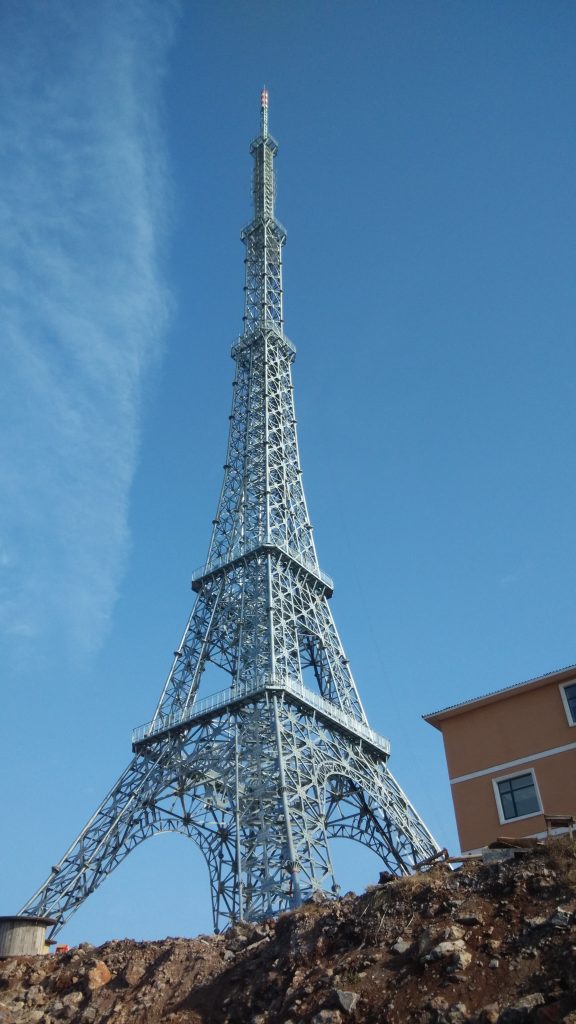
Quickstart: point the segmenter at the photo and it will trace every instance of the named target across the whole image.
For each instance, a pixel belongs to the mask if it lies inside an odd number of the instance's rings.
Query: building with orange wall
[[[498,837],[540,836],[546,833],[546,816],[576,816],[576,666],[572,666],[424,716],[425,720],[442,732],[460,843],[462,852],[471,852],[483,847]]]

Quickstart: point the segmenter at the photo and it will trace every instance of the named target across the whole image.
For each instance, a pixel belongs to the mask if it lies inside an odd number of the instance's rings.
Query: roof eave
[[[562,683],[572,676],[576,676],[576,665],[573,664],[560,669],[556,669],[537,677],[511,685],[476,698],[472,698],[468,700],[422,716],[425,721],[441,731],[441,722],[448,718],[454,717],[476,708],[506,699],[520,690],[530,690],[555,682]]]

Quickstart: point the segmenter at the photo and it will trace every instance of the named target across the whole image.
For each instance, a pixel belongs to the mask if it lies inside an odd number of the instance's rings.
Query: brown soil
[[[561,839],[503,862],[468,864],[454,872],[442,865],[422,874],[376,886],[360,897],[350,894],[339,900],[313,899],[298,910],[257,925],[237,925],[224,934],[187,939],[170,938],[155,942],[111,941],[98,948],[84,944],[58,956],[14,958],[0,962],[0,1024],[161,1024],[378,1024],[504,1024],[576,1022],[576,843]]]

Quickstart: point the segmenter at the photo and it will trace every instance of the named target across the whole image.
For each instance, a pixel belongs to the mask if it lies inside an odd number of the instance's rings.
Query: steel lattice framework
[[[438,849],[434,840],[387,768],[389,744],[369,727],[328,603],[334,586],[319,566],[302,484],[291,373],[295,350],[283,329],[281,253],[287,235],[274,215],[276,143],[268,131],[268,96],[262,92],[260,135],[252,142],[254,218],[241,234],[246,249],[244,330],[231,350],[236,366],[225,474],[205,565],[192,576],[196,600],[151,723],[133,731],[133,760],[43,885],[20,912],[57,918],[53,934],[137,844],[158,832],[178,832],[193,839],[207,859],[215,929],[238,919],[256,920],[299,904],[317,890],[338,892],[329,851],[331,837],[348,837],[371,847],[391,872],[403,873]],[[200,700],[202,675],[209,662],[228,674],[228,688]],[[314,690],[304,684],[304,671],[316,681]]]

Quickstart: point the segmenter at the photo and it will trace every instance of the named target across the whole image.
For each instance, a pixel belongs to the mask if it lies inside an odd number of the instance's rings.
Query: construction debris
[[[85,944],[57,955],[16,957],[0,962],[0,1024],[345,1024],[576,1024],[576,843],[563,840],[523,850],[522,856],[498,863],[466,862],[455,871],[444,861],[418,874],[371,887],[365,895],[313,900],[296,911],[253,925],[239,923],[222,935],[152,942],[112,941],[98,948]]]

